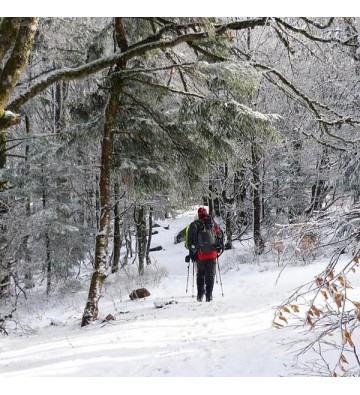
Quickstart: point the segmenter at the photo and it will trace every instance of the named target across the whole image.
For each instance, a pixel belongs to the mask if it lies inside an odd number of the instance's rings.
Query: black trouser
[[[206,297],[212,296],[215,275],[216,269],[216,259],[208,259],[206,260],[200,260],[196,261],[197,265],[197,284],[198,296],[202,297],[206,292]]]

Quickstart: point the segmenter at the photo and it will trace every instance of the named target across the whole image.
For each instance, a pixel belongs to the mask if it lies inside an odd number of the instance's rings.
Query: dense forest
[[[354,315],[359,318],[360,302],[348,309],[346,274],[357,267],[360,235],[359,123],[360,73],[359,20],[352,17],[315,18],[244,17],[214,18],[167,18],[163,17],[113,18],[61,18],[3,17],[0,26],[0,333],[10,334],[12,319],[18,305],[30,293],[41,288],[45,299],[64,283],[76,288],[81,270],[90,270],[88,298],[80,325],[85,326],[99,317],[98,302],[108,277],[131,264],[136,264],[138,276],[143,276],[151,264],[150,248],[154,221],[172,216],[177,209],[203,204],[209,207],[210,213],[222,219],[227,249],[231,249],[235,241],[251,237],[254,243],[254,261],[270,251],[281,266],[296,258],[302,264],[309,264],[325,245],[334,245],[336,251],[323,273],[307,287],[317,294],[306,318],[309,326],[320,325],[324,332],[340,328],[349,344]],[[315,306],[316,297],[333,298],[335,305],[321,316]],[[352,256],[351,262],[335,276],[338,259],[345,251]],[[309,290],[299,289],[279,310],[279,318],[284,308]]]

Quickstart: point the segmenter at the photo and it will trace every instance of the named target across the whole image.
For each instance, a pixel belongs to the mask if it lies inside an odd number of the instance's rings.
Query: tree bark
[[[81,326],[86,326],[92,321],[97,319],[99,310],[98,304],[100,299],[103,285],[107,276],[108,245],[110,230],[111,196],[111,173],[113,158],[114,131],[116,128],[116,118],[120,104],[120,95],[122,87],[121,76],[114,73],[110,77],[111,88],[110,89],[110,95],[105,112],[105,120],[102,143],[101,168],[100,172],[99,191],[100,210],[99,229],[96,238],[95,245],[94,270],[91,281],[88,298],[83,315]],[[115,18],[115,31],[117,43],[122,51],[127,49],[127,44],[121,18]],[[126,59],[121,58],[117,63],[116,72],[126,68]]]
[[[321,211],[323,203],[326,197],[329,188],[326,184],[324,178],[323,180],[324,174],[329,168],[329,157],[330,153],[328,148],[324,148],[322,152],[321,157],[317,165],[317,177],[316,182],[312,185],[312,189],[311,200],[309,207],[304,211],[306,215],[311,215],[315,211]]]
[[[14,38],[17,36],[20,25],[21,18],[6,17],[2,19],[0,26],[0,64],[1,64],[6,54],[12,46],[14,42]]]
[[[25,289],[29,289],[34,287],[34,284],[31,261],[31,256],[28,245],[28,242],[30,235],[26,235],[22,240],[23,258],[25,262],[26,267],[25,278]],[[29,194],[26,198],[25,208],[26,210],[26,215],[29,219],[31,215],[31,199]],[[26,134],[30,136],[31,128],[29,116],[26,115],[25,118]],[[25,151],[25,162],[28,163],[29,157],[29,151],[30,147],[29,145],[29,141],[27,141]],[[26,168],[26,177],[29,177],[30,173],[30,167],[27,163]]]
[[[1,74],[0,93],[0,120],[4,115],[4,113],[15,87],[21,76],[22,72],[26,65],[31,51],[39,18],[20,18],[20,25],[15,41],[14,46],[10,55],[6,62]],[[9,21],[8,33],[9,34],[9,30],[12,30],[11,26],[17,25],[17,21]],[[7,53],[10,48],[9,44],[8,46],[3,45],[2,47]]]
[[[51,291],[52,277],[52,271],[53,267],[51,257],[51,241],[49,235],[48,229],[48,225],[46,223],[45,228],[45,249],[46,255],[44,271],[46,274],[46,295],[49,296]],[[42,171],[43,175],[42,184],[42,206],[43,210],[46,210],[47,205],[46,188],[46,184],[44,172]]]
[[[121,225],[120,213],[120,209],[119,198],[120,200],[119,183],[117,179],[114,183],[114,197],[115,201],[114,208],[114,233],[113,254],[112,273],[118,272],[120,261],[120,255],[122,242]]]
[[[139,276],[144,274],[145,265],[146,245],[146,227],[145,208],[142,204],[137,208],[135,208],[136,216],[135,220],[136,220],[137,237],[138,255],[138,259],[139,263],[138,270]]]
[[[107,276],[106,272],[108,256],[108,244],[110,229],[111,197],[110,199],[111,189],[110,177],[113,158],[113,132],[116,127],[116,117],[119,106],[120,83],[112,75],[110,96],[105,113],[105,122],[103,134],[102,145],[100,180],[99,182],[100,186],[99,190],[100,194],[100,211],[99,228],[96,237],[95,243],[94,266],[94,271],[92,275],[88,298],[83,315],[81,326],[85,326],[98,318],[98,303],[101,295],[103,284]]]
[[[264,244],[261,233],[261,215],[262,211],[261,196],[261,190],[260,167],[260,162],[259,147],[254,141],[251,146],[252,162],[253,188],[253,235],[255,247],[255,254],[258,255],[262,254],[264,250]]]
[[[150,206],[149,213],[149,217],[148,236],[146,248],[146,261],[147,265],[151,264],[151,261],[149,253],[150,253],[151,243],[152,238],[153,220],[153,208],[154,207]]]

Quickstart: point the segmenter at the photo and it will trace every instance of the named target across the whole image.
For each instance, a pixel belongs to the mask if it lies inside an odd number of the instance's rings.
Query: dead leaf
[[[307,317],[307,323],[312,327],[314,327],[313,323],[309,315]]]
[[[325,300],[329,299],[328,298],[327,292],[323,290],[321,290],[322,295],[324,296]]]
[[[353,343],[350,335],[349,332],[345,331],[344,331],[344,336],[346,340],[351,347],[354,347],[354,343]]]
[[[290,305],[290,306],[293,310],[295,312],[299,312],[299,307],[296,305]]]
[[[288,324],[288,322],[286,318],[280,314],[279,316],[279,320],[280,319],[284,321]]]
[[[339,293],[337,293],[337,295],[336,293],[334,297],[335,301],[335,302],[340,309],[342,305],[343,295]]]
[[[341,275],[340,277],[339,275],[338,280],[342,286],[345,286],[345,281],[343,277]]]
[[[320,317],[321,312],[322,314],[321,310],[317,309],[313,304],[312,309],[314,313],[317,317]]]
[[[320,287],[323,283],[323,282],[322,278],[318,277],[317,276],[316,282]]]
[[[349,364],[348,363],[348,362],[345,356],[342,354],[340,358],[342,362]]]
[[[290,310],[285,306],[283,309],[283,311],[288,312],[286,313],[290,313]]]
[[[332,271],[328,273],[327,277],[331,278],[330,279],[331,281],[334,277],[334,274],[333,269]]]
[[[280,329],[284,327],[284,325],[282,325],[276,322],[272,322],[274,323],[272,324],[275,328]]]
[[[356,261],[354,262],[359,263],[359,258],[356,254],[353,259],[353,261]]]

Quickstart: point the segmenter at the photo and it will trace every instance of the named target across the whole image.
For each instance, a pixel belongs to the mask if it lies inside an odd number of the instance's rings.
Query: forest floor
[[[271,253],[260,262],[255,262],[249,245],[237,243],[233,250],[225,251],[219,260],[221,273],[222,288],[217,274],[218,283],[214,287],[214,299],[211,303],[197,302],[193,295],[193,279],[191,266],[187,293],[187,265],[184,260],[186,253],[184,243],[174,244],[174,236],[192,220],[195,212],[189,211],[163,223],[158,234],[153,236],[153,246],[161,245],[164,249],[152,253],[151,274],[140,282],[131,273],[131,265],[127,270],[128,276],[116,274],[108,278],[100,304],[100,319],[87,327],[81,328],[80,323],[87,295],[86,284],[71,295],[58,292],[45,302],[43,294],[31,294],[18,310],[18,333],[0,338],[0,378],[49,377],[162,377],[243,377],[290,377],[307,375],[307,367],[315,357],[312,353],[297,356],[311,334],[308,327],[287,325],[277,330],[272,324],[277,306],[287,299],[295,288],[311,280],[326,267],[330,258],[324,257],[308,265],[286,267],[282,273]],[[144,286],[152,293],[145,299],[131,301],[128,296],[129,289]],[[108,322],[103,319],[111,313],[116,319]],[[165,302],[172,302],[160,308],[154,306]]]

